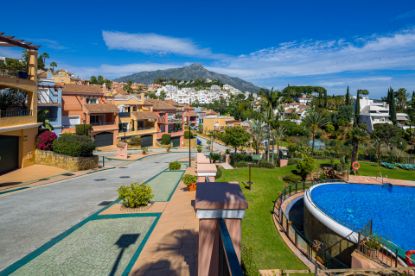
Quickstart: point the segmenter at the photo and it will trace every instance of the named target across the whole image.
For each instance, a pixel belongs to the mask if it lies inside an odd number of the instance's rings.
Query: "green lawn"
[[[306,269],[306,266],[293,254],[280,237],[275,228],[272,218],[271,213],[273,206],[273,202],[277,196],[278,192],[282,190],[283,186],[282,177],[291,173],[295,166],[288,166],[290,167],[272,169],[252,168],[252,177],[254,184],[251,191],[247,190],[241,186],[249,205],[248,209],[242,223],[242,245],[250,250],[242,252],[242,258],[245,263],[251,263],[249,259],[251,255],[256,268],[249,269],[249,275],[256,275],[255,270],[260,269]],[[246,168],[231,170],[223,170],[222,177],[216,181],[246,181],[248,177],[248,169]],[[246,253],[251,251],[252,254]]]
[[[391,169],[390,169],[380,166],[380,171],[382,176],[385,177],[390,178],[407,180],[411,180],[415,181],[415,171],[405,170],[399,168]],[[361,166],[359,170],[359,174],[365,176],[380,176],[379,172],[379,168],[377,164],[378,163],[368,162],[360,162]]]

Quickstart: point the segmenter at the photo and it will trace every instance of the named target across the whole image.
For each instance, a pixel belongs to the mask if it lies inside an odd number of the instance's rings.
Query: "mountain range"
[[[125,82],[129,81],[142,83],[147,84],[151,84],[157,79],[169,79],[189,81],[189,80],[204,79],[217,80],[224,84],[230,85],[238,89],[243,92],[247,91],[255,93],[259,91],[260,87],[236,77],[232,77],[227,75],[214,72],[208,70],[199,64],[192,64],[187,66],[162,70],[150,71],[145,71],[136,73],[126,76],[115,79],[115,81],[121,82]]]

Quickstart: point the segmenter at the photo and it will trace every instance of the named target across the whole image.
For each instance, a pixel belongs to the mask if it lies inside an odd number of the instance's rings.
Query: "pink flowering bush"
[[[53,142],[57,137],[57,136],[54,132],[50,131],[47,130],[38,135],[36,144],[36,148],[42,150],[51,151],[52,149]]]

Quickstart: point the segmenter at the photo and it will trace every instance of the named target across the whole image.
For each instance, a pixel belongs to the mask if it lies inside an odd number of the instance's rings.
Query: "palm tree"
[[[50,63],[50,67],[52,70],[52,72],[54,72],[56,67],[58,66],[56,62],[54,61]]]
[[[259,150],[262,142],[264,138],[264,130],[263,123],[259,120],[253,120],[251,121],[250,122],[250,132],[252,136],[252,143],[256,154],[259,154]]]
[[[262,90],[261,95],[263,102],[262,109],[263,107],[263,117],[265,124],[266,122],[267,138],[267,161],[269,162],[270,157],[269,150],[270,143],[271,139],[272,124],[278,119],[279,110],[281,107],[281,96],[279,92],[272,89],[269,91],[263,91]]]
[[[312,156],[314,152],[315,142],[315,137],[318,130],[326,125],[327,125],[328,121],[326,117],[320,113],[315,111],[316,110],[311,110],[304,119],[304,124],[310,129],[312,137]]]
[[[351,164],[351,168],[353,163],[354,162],[358,160],[359,143],[367,140],[369,136],[368,135],[366,128],[362,125],[357,125],[359,126],[353,126],[349,134],[349,138],[352,142],[352,147]]]
[[[277,154],[279,154],[280,143],[282,139],[285,135],[287,131],[287,129],[283,126],[279,125],[274,129],[273,133],[273,137],[276,142],[277,150]]]

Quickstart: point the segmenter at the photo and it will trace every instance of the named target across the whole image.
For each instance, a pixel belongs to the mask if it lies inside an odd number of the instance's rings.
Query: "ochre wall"
[[[1,135],[12,136],[18,136],[19,138],[19,167],[26,167],[31,165],[34,164],[34,154],[36,139],[38,131],[38,129],[36,128],[32,128],[30,129],[25,129],[7,132],[1,133]]]
[[[86,157],[75,157],[58,154],[51,151],[36,150],[35,157],[35,163],[37,164],[53,166],[61,168],[66,170],[73,171],[77,171],[84,170],[93,169],[98,167],[98,156]]]

